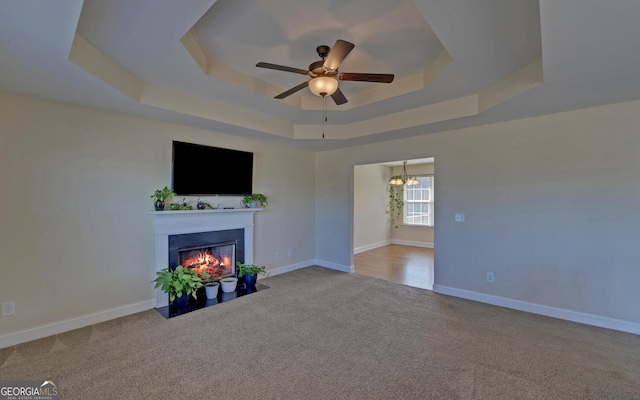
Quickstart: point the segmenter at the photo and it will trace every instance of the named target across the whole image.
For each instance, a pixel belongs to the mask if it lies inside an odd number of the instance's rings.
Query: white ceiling
[[[8,91],[312,149],[337,148],[640,98],[640,0],[486,0],[482,1],[456,0],[315,0],[309,3],[284,0],[19,0],[0,1],[0,90]],[[319,45],[332,45],[339,38],[357,45],[340,67],[341,72],[395,73],[393,84],[340,81],[340,87],[350,102],[342,106],[329,105],[329,121],[322,127],[322,100],[304,89],[282,102],[271,97],[306,80],[302,75],[254,67],[260,61],[306,69],[310,63],[319,59],[314,49]],[[323,128],[329,138],[320,139]]]

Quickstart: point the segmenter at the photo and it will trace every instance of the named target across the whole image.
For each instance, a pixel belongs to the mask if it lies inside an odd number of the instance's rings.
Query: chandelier
[[[406,167],[407,161],[403,161],[403,170],[401,175],[392,176],[389,183],[392,185],[415,185],[419,184],[419,182],[414,176],[410,176],[407,174]]]

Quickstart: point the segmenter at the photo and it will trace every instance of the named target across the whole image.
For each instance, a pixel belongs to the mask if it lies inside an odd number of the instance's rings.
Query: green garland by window
[[[398,228],[399,222],[397,221],[402,221],[403,216],[403,212],[404,200],[403,202],[404,185],[393,185],[389,184],[389,193],[388,212],[391,218],[391,222],[395,228]],[[399,178],[395,176],[390,179]]]

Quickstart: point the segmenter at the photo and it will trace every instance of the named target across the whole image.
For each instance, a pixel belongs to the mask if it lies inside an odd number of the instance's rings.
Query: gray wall
[[[207,131],[0,92],[0,187],[4,188],[0,201],[0,302],[16,301],[16,316],[0,319],[0,335],[42,326],[109,312],[153,299],[153,242],[150,193],[170,182],[171,140],[175,139],[256,152],[255,191],[267,194],[271,206],[256,215],[255,261],[272,269],[316,261],[345,269],[352,265],[354,206],[354,165],[409,159],[435,157],[437,164],[436,201],[436,287],[461,290],[640,323],[640,260],[637,249],[640,225],[640,102],[630,102],[338,150],[314,153]],[[453,223],[455,212],[466,212],[466,223]],[[496,283],[488,284],[484,278],[487,271],[495,272]],[[234,206],[240,199],[224,199]]]
[[[3,190],[0,203],[0,302],[15,301],[16,316],[0,319],[0,334],[91,315],[110,312],[155,298],[152,281],[154,277],[154,235],[152,218],[146,213],[154,208],[150,196],[155,189],[170,185],[172,139],[254,152],[254,191],[268,195],[269,207],[255,215],[254,262],[273,268],[314,260],[314,153],[268,144],[213,132],[0,92],[0,186]],[[239,206],[240,197],[207,198],[211,204]],[[287,256],[287,249],[293,249],[291,257]],[[275,251],[280,251],[281,257],[275,258]]]
[[[436,246],[435,281],[436,285],[633,322],[640,322],[640,292],[637,288],[640,272],[637,239],[640,235],[640,110],[640,102],[636,101],[465,129],[370,145],[316,153],[316,258],[342,265],[352,265],[353,165],[374,163],[402,159],[433,157],[437,160],[436,213]],[[466,223],[454,223],[455,212],[465,212]],[[486,271],[495,272],[496,283],[486,282]]]
[[[388,194],[389,168],[382,165],[363,165],[354,167],[354,248],[356,249],[373,245],[389,241],[390,233],[390,218],[386,211],[388,202]]]

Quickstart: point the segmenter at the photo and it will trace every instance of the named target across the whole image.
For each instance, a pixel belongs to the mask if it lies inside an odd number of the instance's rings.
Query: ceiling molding
[[[115,89],[137,101],[140,101],[143,88],[145,83],[139,79],[76,33],[69,53],[69,61],[100,79]]]
[[[179,40],[200,68],[207,76],[266,97],[301,110],[322,110],[324,106],[313,97],[293,94],[283,99],[275,99],[274,97],[289,89],[277,86],[263,80],[237,70],[214,59],[207,55],[191,30]],[[347,111],[380,101],[422,90],[453,60],[445,48],[424,70],[416,74],[394,81],[393,85],[378,85],[370,89],[351,96],[348,103],[338,106],[333,103],[327,104],[329,110],[342,112]]]
[[[345,112],[384,100],[423,90],[452,60],[451,56],[420,11],[413,5],[402,9],[414,11],[408,15],[404,14],[402,18],[393,20],[397,22],[402,21],[420,21],[419,28],[413,24],[411,29],[416,29],[423,41],[417,45],[425,50],[426,55],[436,49],[440,49],[435,58],[428,60],[428,65],[415,74],[403,77],[396,77],[394,84],[374,85],[368,89],[350,95],[348,103],[338,106],[333,102],[324,103],[311,96],[305,96],[295,93],[281,100],[274,97],[289,89],[268,82],[217,60],[214,54],[208,54],[206,50],[213,51],[210,43],[217,35],[210,28],[232,22],[225,32],[239,25],[241,18],[237,10],[230,14],[225,14],[232,8],[229,4],[214,2],[190,28],[180,41],[187,51],[207,76],[301,110],[321,110],[325,107],[331,111]],[[400,35],[401,42],[410,41],[414,34],[406,36]],[[383,26],[376,25],[377,30],[388,33]],[[377,8],[372,2],[368,7]],[[397,33],[399,29],[395,28],[391,31]],[[301,82],[293,81],[293,84],[302,83]],[[286,8],[293,8],[290,4]],[[367,24],[363,20],[360,24]],[[198,38],[202,38],[202,44]]]
[[[542,59],[537,60],[506,78],[479,93],[368,119],[353,123],[340,125],[306,124],[295,125],[211,100],[164,87],[143,82],[85,40],[76,33],[68,60],[140,103],[181,113],[292,139],[350,139],[465,117],[477,114],[512,98],[542,83]],[[203,54],[192,35],[188,33],[180,40],[203,71],[208,71],[207,75],[240,77],[243,86],[254,85],[262,90],[273,90],[273,85],[248,76],[242,77],[235,74],[246,75],[227,67],[223,67]],[[404,85],[410,87],[418,81],[424,86],[426,79],[434,79],[435,71],[443,69],[452,59],[445,50],[424,73],[405,78]],[[368,91],[358,95],[357,100],[369,96],[369,101],[380,101],[386,92],[371,96]]]
[[[37,0],[0,1],[0,90],[112,112],[121,113],[312,150],[333,149],[542,115],[633,100],[640,94],[640,55],[638,38],[640,34],[640,1],[567,0],[559,2],[532,0],[489,0],[478,2],[463,0],[357,0],[346,2],[319,0],[304,4],[282,0],[247,0],[243,2],[204,0],[177,2],[173,0],[76,0],[51,3]],[[333,43],[337,37],[358,44],[341,69],[352,71],[394,72],[396,81],[384,87],[364,83],[340,82],[352,108],[338,107],[327,101],[330,125],[325,123],[325,135],[347,140],[306,140],[322,136],[321,99],[303,90],[287,100],[291,105],[271,99],[273,92],[292,83],[291,76],[254,67],[257,60],[278,61],[285,65],[307,65],[316,44]],[[216,78],[216,74],[230,74],[227,66],[250,76],[249,91]],[[190,36],[195,24],[199,43],[223,66],[212,62]],[[268,81],[279,89],[269,89],[254,78]],[[601,29],[593,30],[594,20]]]

